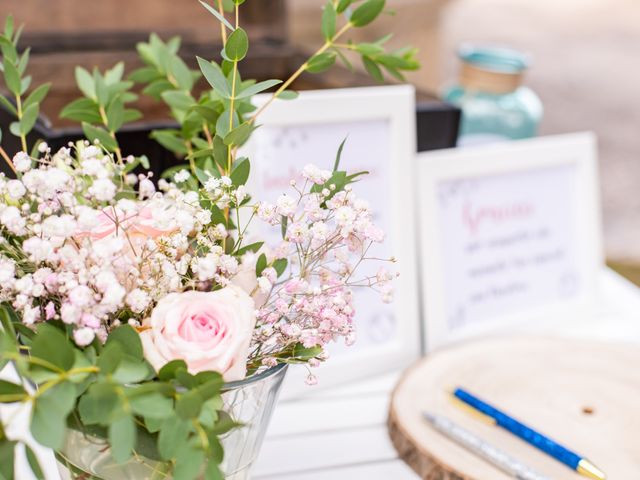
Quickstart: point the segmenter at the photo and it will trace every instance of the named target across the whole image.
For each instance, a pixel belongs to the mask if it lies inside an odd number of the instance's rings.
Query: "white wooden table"
[[[363,380],[352,385],[324,390],[310,387],[304,396],[280,402],[276,410],[262,451],[254,470],[255,480],[388,480],[408,480],[418,478],[398,457],[387,436],[386,425],[387,406],[390,393],[401,371]],[[560,325],[538,323],[527,330],[598,339],[640,343],[640,290],[610,270],[604,269],[601,276],[601,308],[593,319],[572,318]],[[38,449],[37,453],[47,466],[47,480],[59,480],[51,454],[44,449]],[[24,458],[18,457],[18,480],[31,480],[31,475],[24,468]],[[11,430],[19,435],[25,435],[24,418]],[[10,414],[11,407],[3,407],[0,412],[4,419]]]

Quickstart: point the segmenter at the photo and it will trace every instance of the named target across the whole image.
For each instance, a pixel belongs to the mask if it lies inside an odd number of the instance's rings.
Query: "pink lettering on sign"
[[[534,212],[534,206],[526,202],[522,202],[506,205],[494,205],[475,207],[468,201],[463,207],[462,214],[462,220],[468,231],[473,235],[477,234],[482,226],[489,223],[494,224],[503,224],[514,221],[524,220],[530,218]]]

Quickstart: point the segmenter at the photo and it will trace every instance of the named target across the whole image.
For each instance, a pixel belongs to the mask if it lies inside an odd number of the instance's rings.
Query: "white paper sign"
[[[598,290],[597,277],[603,264],[598,191],[596,145],[594,136],[588,132],[509,142],[487,146],[453,149],[419,154],[418,177],[420,238],[423,310],[423,338],[427,351],[475,335],[511,331],[540,331],[567,318],[585,318],[594,312]]]
[[[456,180],[444,181],[437,186],[439,209],[439,227],[444,266],[445,315],[448,327],[452,332],[471,323],[475,324],[544,304],[567,300],[579,293],[581,280],[575,246],[576,242],[575,193],[576,171],[574,166],[564,165],[557,167]]]
[[[355,193],[360,197],[368,200],[374,213],[374,222],[387,232],[391,224],[388,198],[380,194],[388,189],[390,154],[389,121],[383,120],[368,120],[355,122],[335,122],[328,124],[313,124],[282,126],[264,126],[254,132],[255,149],[252,162],[258,182],[257,186],[261,198],[273,202],[284,192],[291,191],[290,180],[295,178],[301,185],[305,182],[299,175],[305,165],[311,163],[328,170],[332,169],[340,143],[347,137],[341,158],[340,168],[351,172],[368,171],[369,173],[353,186]],[[331,354],[359,352],[364,349],[396,340],[396,328],[392,307],[381,303],[380,294],[368,288],[360,288],[355,291],[356,324],[358,340],[354,346],[346,348],[341,343],[331,346]],[[372,257],[389,258],[394,250],[391,240],[381,245],[374,245],[368,254]],[[279,229],[269,228],[261,232],[274,245],[281,241]],[[376,265],[371,265],[368,272],[366,265],[358,273],[363,277],[375,274]]]

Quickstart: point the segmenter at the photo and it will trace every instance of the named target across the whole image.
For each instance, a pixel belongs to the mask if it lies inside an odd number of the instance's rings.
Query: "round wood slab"
[[[422,419],[422,411],[443,415],[552,479],[583,480],[586,479],[499,427],[489,425],[455,405],[449,392],[459,386],[591,460],[608,475],[609,480],[640,479],[640,348],[632,345],[553,338],[495,337],[440,350],[420,361],[403,374],[392,396],[388,421],[390,437],[400,455],[424,480],[506,480],[510,477],[436,431]]]

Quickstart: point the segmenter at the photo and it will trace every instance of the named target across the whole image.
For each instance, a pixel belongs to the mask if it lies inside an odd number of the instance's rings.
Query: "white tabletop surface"
[[[310,387],[309,392],[300,397],[280,402],[272,420],[263,449],[255,467],[253,477],[257,480],[365,480],[407,480],[419,478],[398,457],[387,436],[386,417],[390,393],[401,371],[374,378],[364,379],[348,386],[325,389]],[[576,319],[553,325],[537,325],[537,330],[587,338],[640,343],[640,290],[610,270],[604,269],[601,276],[601,289],[600,310],[593,320]],[[25,428],[28,412],[17,412],[14,406],[2,406],[0,415],[5,422],[14,415],[12,427],[7,433],[22,437],[28,433]],[[46,466],[46,480],[59,480],[51,454],[46,449],[36,448],[36,452]],[[32,476],[25,467],[23,455],[18,454],[16,479],[31,480]]]

